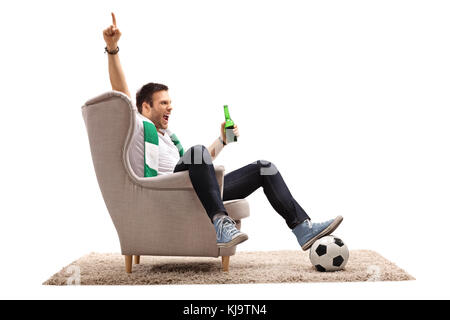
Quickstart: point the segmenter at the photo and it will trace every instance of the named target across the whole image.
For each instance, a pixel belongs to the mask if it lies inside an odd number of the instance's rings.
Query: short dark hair
[[[152,108],[153,105],[153,101],[152,97],[154,92],[155,93],[161,91],[167,91],[168,87],[167,86],[163,84],[153,83],[146,83],[136,94],[136,105],[138,110],[142,115],[143,103],[145,102],[149,103]]]

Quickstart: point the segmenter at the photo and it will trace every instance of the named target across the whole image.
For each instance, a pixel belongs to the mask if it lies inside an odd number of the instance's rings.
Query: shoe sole
[[[326,236],[330,234],[334,231],[336,230],[336,229],[340,224],[343,220],[343,217],[341,216],[337,216],[331,224],[317,235],[311,239],[302,246],[302,249],[305,251],[309,249],[315,241],[322,237]]]
[[[226,243],[217,243],[217,246],[220,248],[229,248],[239,244],[247,240],[248,240],[248,235],[243,233],[234,238],[230,241]]]

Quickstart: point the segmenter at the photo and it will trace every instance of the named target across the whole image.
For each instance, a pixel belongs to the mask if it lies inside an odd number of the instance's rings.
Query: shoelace
[[[308,219],[306,220],[308,225],[309,229],[312,229],[313,227],[313,225],[318,228],[321,228],[329,224],[332,220],[327,221],[318,223],[314,223],[314,224]]]
[[[233,226],[237,223],[235,223],[234,220],[227,216],[219,220],[217,226],[217,239],[221,239],[223,234],[224,235],[230,238],[239,231]]]
[[[312,228],[312,224],[310,219],[306,219],[307,224],[310,230]]]

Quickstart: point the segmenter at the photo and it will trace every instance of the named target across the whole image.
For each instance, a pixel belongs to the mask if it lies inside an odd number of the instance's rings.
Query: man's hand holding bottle
[[[221,137],[225,144],[226,144],[237,141],[237,137],[239,137],[239,132],[238,127],[235,123],[234,126],[234,128],[230,128],[226,129],[225,128],[226,121],[221,124]],[[229,140],[231,141],[227,141],[227,136],[229,137],[233,135],[236,137],[236,140],[232,139]],[[227,130],[229,133],[227,134]],[[231,133],[232,131],[232,135]]]
[[[227,144],[233,142],[237,142],[237,138],[239,135],[238,127],[237,126],[231,118],[229,114],[228,105],[224,105],[225,122],[221,124],[221,140],[222,138],[224,144]]]

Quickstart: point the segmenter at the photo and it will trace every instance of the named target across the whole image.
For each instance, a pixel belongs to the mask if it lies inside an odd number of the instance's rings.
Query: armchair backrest
[[[82,109],[82,113],[85,123],[88,135],[91,153],[98,182],[104,199],[107,206],[112,202],[108,200],[114,198],[118,201],[121,197],[128,196],[117,186],[123,186],[124,182],[129,174],[129,168],[126,164],[128,158],[125,152],[132,134],[134,119],[134,111],[131,102],[128,97],[119,92],[107,92],[92,99],[86,102]],[[115,210],[109,210],[114,222],[115,219],[114,214]]]
[[[215,241],[215,232],[193,188],[187,171],[149,178],[138,178],[130,166],[128,153],[135,127],[135,110],[129,98],[122,93],[113,91],[105,93],[86,102],[82,108],[82,112],[88,134],[91,153],[97,179],[104,200],[118,234],[123,254],[148,255],[175,255],[218,256],[218,251]],[[216,175],[221,188],[223,187],[223,176],[224,168],[219,166],[216,170]],[[186,235],[181,238],[179,234]]]

